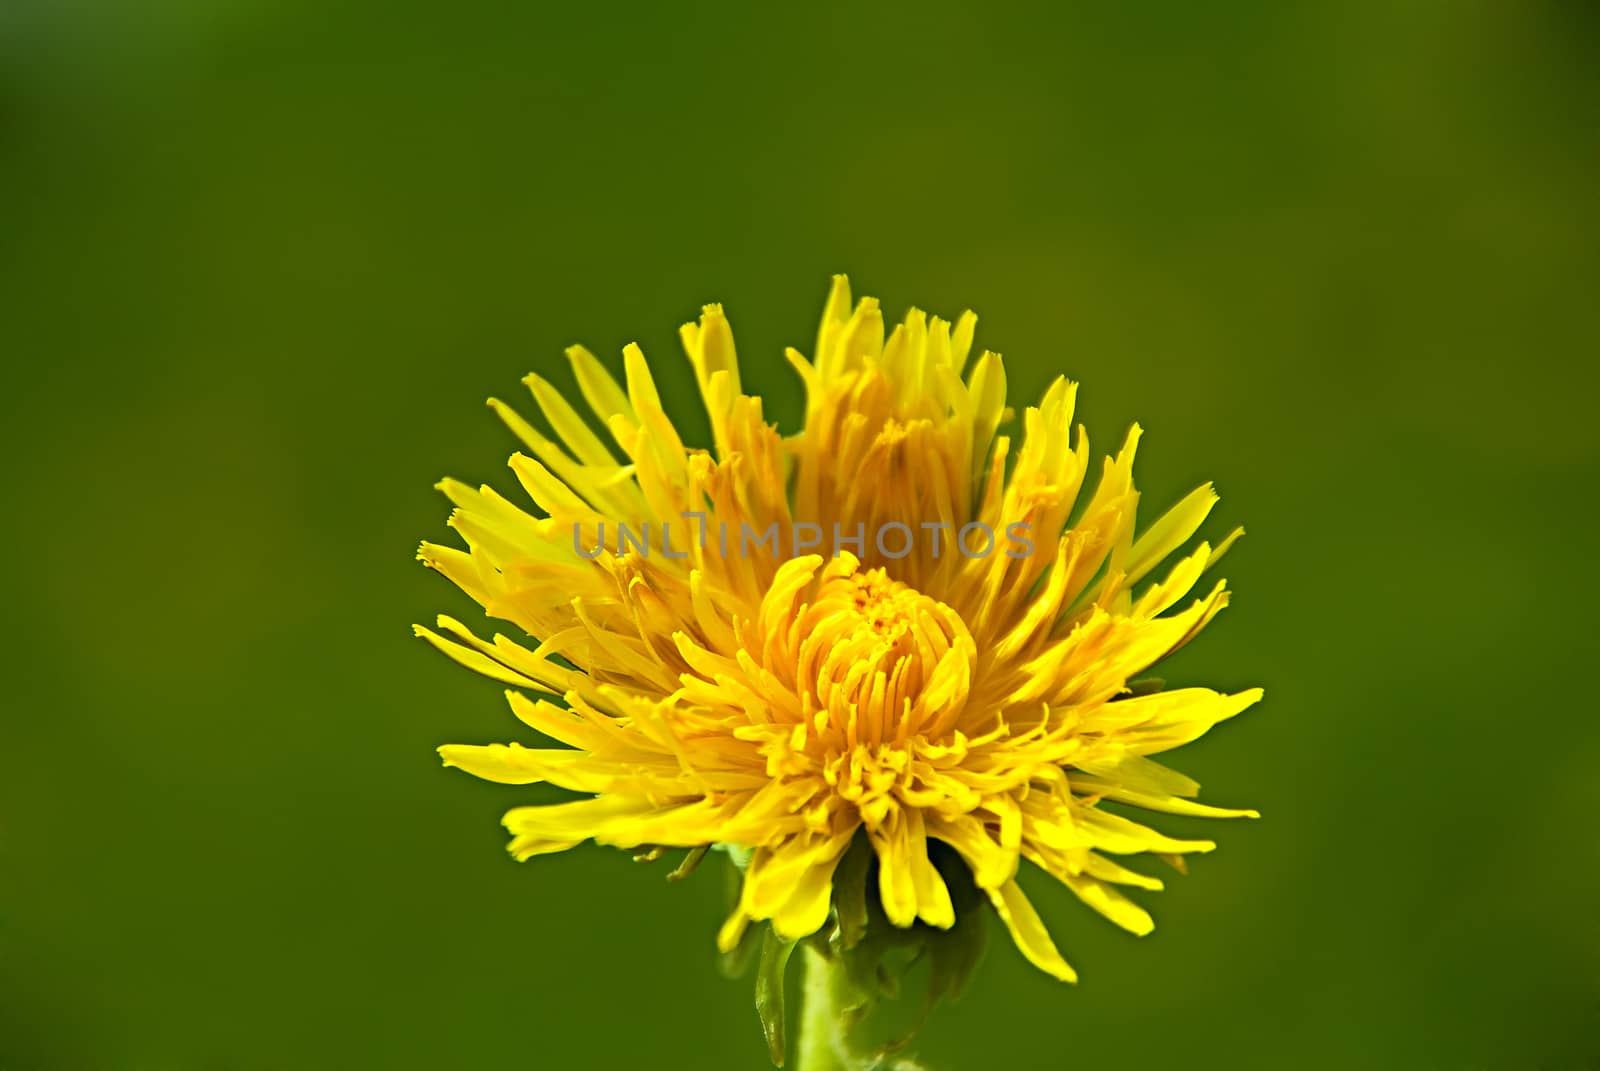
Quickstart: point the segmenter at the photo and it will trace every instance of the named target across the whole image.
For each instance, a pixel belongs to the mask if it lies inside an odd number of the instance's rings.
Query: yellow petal
[[[961,855],[973,872],[975,882],[981,887],[991,889],[996,888],[1010,880],[1016,871],[1018,860],[1017,851],[1004,848],[989,836],[983,823],[970,815],[963,815],[957,818],[947,819],[931,816],[926,820],[929,834],[951,846]]]
[[[1033,906],[1016,882],[1012,879],[997,889],[987,890],[991,901],[1018,948],[1031,963],[1058,979],[1069,983],[1077,981],[1077,974],[1059,953]]]
[[[1134,544],[1127,564],[1128,584],[1134,584],[1191,537],[1219,499],[1212,484],[1208,482],[1193,491],[1142,534]]]
[[[1114,888],[1091,877],[1068,875],[1062,880],[1083,902],[1110,920],[1128,931],[1140,936],[1146,935],[1154,929],[1154,922],[1147,912]]]
[[[840,835],[814,844],[807,853],[808,861],[803,871],[795,878],[789,899],[772,918],[772,926],[779,936],[792,940],[807,936],[817,931],[826,922],[830,908],[833,875],[854,833],[853,828]]]
[[[414,635],[424,639],[439,651],[466,668],[499,681],[519,687],[538,688],[540,684],[478,651],[447,639],[420,625],[413,625]]]
[[[520,861],[534,855],[566,850],[594,836],[611,821],[644,813],[650,809],[648,801],[628,797],[606,796],[594,799],[542,806],[518,807],[506,813],[503,824],[514,835],[508,849]]]

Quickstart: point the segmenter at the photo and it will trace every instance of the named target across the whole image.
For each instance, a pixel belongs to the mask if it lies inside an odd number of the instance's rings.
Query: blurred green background
[[[1151,897],[1159,929],[1140,941],[1104,923],[1046,880],[1028,884],[1083,983],[1059,987],[997,938],[968,996],[940,1010],[916,1046],[932,1068],[1600,1068],[1600,852],[1594,645],[1597,301],[1597,8],[1579,3],[1399,3],[866,8],[255,3],[10,3],[0,6],[0,287],[8,539],[4,780],[0,795],[0,1068],[522,1067],[759,1069],[765,1060],[748,985],[715,974],[712,943],[725,892],[715,870],[679,887],[608,849],[516,865],[505,856],[500,811],[539,796],[440,769],[434,746],[515,736],[497,686],[456,669],[410,636],[410,623],[471,605],[411,559],[419,538],[448,539],[439,475],[509,483],[511,440],[481,403],[535,369],[566,383],[561,347],[577,340],[610,357],[637,338],[693,429],[701,428],[674,329],[709,299],[728,303],[746,373],[789,429],[801,407],[781,346],[810,347],[829,273],[842,270],[893,310],[980,311],[979,343],[1005,352],[1018,405],[1067,371],[1099,453],[1136,418],[1148,428],[1139,471],[1152,507],[1213,476],[1225,498],[1206,533],[1249,527],[1228,565],[1235,604],[1165,675],[1225,687],[1265,684],[1268,702],[1178,758],[1218,803],[1259,806],[1261,822],[1209,827],[1223,847]]]

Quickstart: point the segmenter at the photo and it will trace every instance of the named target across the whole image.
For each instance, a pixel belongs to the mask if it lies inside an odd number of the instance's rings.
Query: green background
[[[1214,477],[1225,498],[1206,534],[1248,526],[1227,567],[1236,602],[1166,673],[1177,681],[1267,688],[1267,702],[1176,758],[1217,803],[1259,806],[1263,820],[1208,827],[1223,847],[1151,897],[1157,933],[1127,937],[1044,880],[1027,883],[1083,983],[1058,986],[997,937],[968,995],[939,1012],[916,1046],[931,1068],[1185,1067],[1593,1068],[1600,1065],[1600,882],[1594,656],[1597,181],[1595,8],[1579,3],[821,7],[196,3],[11,3],[0,6],[0,329],[4,343],[6,767],[0,788],[0,1066],[7,1068],[527,1067],[756,1069],[765,1063],[748,985],[715,974],[712,943],[725,892],[714,869],[679,887],[614,851],[589,848],[519,866],[505,857],[499,812],[540,795],[440,769],[434,746],[514,736],[498,687],[451,666],[409,634],[441,609],[478,621],[466,600],[411,559],[419,538],[448,539],[439,475],[500,482],[513,442],[481,403],[535,369],[566,383],[561,347],[580,340],[607,357],[640,340],[693,435],[704,433],[674,329],[709,299],[728,303],[747,373],[787,429],[801,407],[781,346],[809,349],[829,273],[844,271],[893,310],[980,311],[979,343],[1006,353],[1016,404],[1067,371],[1099,453],[1136,418],[1148,429],[1139,473],[1152,507]]]

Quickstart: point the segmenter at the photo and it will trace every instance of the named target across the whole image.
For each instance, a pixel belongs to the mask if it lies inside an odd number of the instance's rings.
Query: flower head
[[[1196,803],[1197,784],[1148,757],[1186,743],[1257,701],[1261,691],[1153,690],[1135,683],[1148,668],[1195,636],[1228,601],[1223,582],[1190,594],[1239,532],[1165,563],[1191,539],[1217,498],[1207,484],[1136,534],[1135,427],[1092,482],[1085,432],[1071,433],[1076,385],[1059,378],[1023,416],[1018,444],[997,430],[1010,419],[1000,356],[985,351],[968,367],[976,317],[949,323],[914,310],[887,336],[876,300],[855,302],[839,276],[827,302],[813,360],[788,351],[806,389],[805,427],[787,441],[764,419],[760,398],[743,394],[729,321],[714,304],[681,332],[710,420],[713,449],[687,447],[663,408],[639,348],[624,350],[625,386],[583,348],[568,350],[579,391],[609,444],[561,393],[536,375],[526,379],[553,439],[497,400],[489,403],[527,447],[509,463],[535,509],[531,512],[491,490],[444,481],[466,550],[424,543],[420,557],[529,639],[481,639],[450,617],[417,632],[460,663],[509,684],[512,712],[559,747],[449,745],[440,749],[446,763],[504,784],[551,783],[588,798],[511,810],[505,818],[519,860],[593,841],[625,848],[736,846],[750,852],[737,905],[718,939],[731,949],[750,922],[767,920],[781,938],[804,938],[828,923],[837,868],[859,832],[872,846],[882,913],[895,927],[954,925],[953,897],[929,847],[939,841],[962,859],[1029,961],[1064,981],[1075,977],[1015,880],[1021,859],[1041,868],[1119,926],[1144,934],[1153,922],[1119,887],[1160,888],[1161,883],[1109,857],[1210,851],[1212,841],[1173,839],[1099,806],[1103,800],[1185,815],[1249,815]]]

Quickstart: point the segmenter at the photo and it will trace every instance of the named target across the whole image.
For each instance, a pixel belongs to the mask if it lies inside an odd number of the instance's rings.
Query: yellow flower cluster
[[[743,392],[730,324],[715,304],[680,332],[711,422],[712,449],[687,446],[663,408],[643,353],[626,348],[622,386],[581,346],[567,352],[589,419],[540,376],[526,379],[548,429],[543,432],[498,400],[490,403],[526,447],[509,464],[534,508],[447,479],[440,486],[456,506],[450,522],[468,549],[424,543],[420,556],[518,634],[484,640],[450,617],[417,632],[460,663],[506,683],[515,717],[559,746],[451,745],[440,749],[447,764],[503,784],[553,783],[585,798],[510,810],[505,819],[516,858],[564,850],[589,839],[623,848],[735,846],[750,850],[739,899],[718,940],[730,949],[750,922],[768,920],[782,938],[809,936],[828,921],[835,868],[860,830],[871,841],[883,914],[896,926],[954,924],[951,894],[928,852],[932,840],[958,852],[1028,960],[1063,981],[1075,978],[1015,878],[1025,858],[1118,925],[1145,934],[1153,922],[1119,887],[1159,888],[1161,883],[1110,858],[1210,851],[1211,841],[1173,839],[1101,807],[1102,800],[1184,815],[1253,815],[1196,803],[1197,784],[1148,757],[1189,742],[1259,700],[1261,692],[1129,689],[1142,672],[1195,636],[1228,601],[1223,582],[1188,596],[1236,536],[1195,547],[1151,578],[1194,534],[1217,498],[1206,484],[1138,534],[1132,470],[1138,427],[1092,481],[1086,435],[1072,426],[1076,384],[1057,378],[1011,440],[1002,359],[989,351],[969,362],[976,317],[947,322],[914,310],[888,334],[876,300],[854,301],[842,276],[833,284],[812,358],[787,353],[806,390],[805,427],[786,439],[764,420],[761,399]],[[727,542],[726,532],[856,535],[848,546],[781,537]],[[986,530],[1000,553],[951,552],[957,538],[978,543]],[[617,533],[654,531],[656,552]]]

